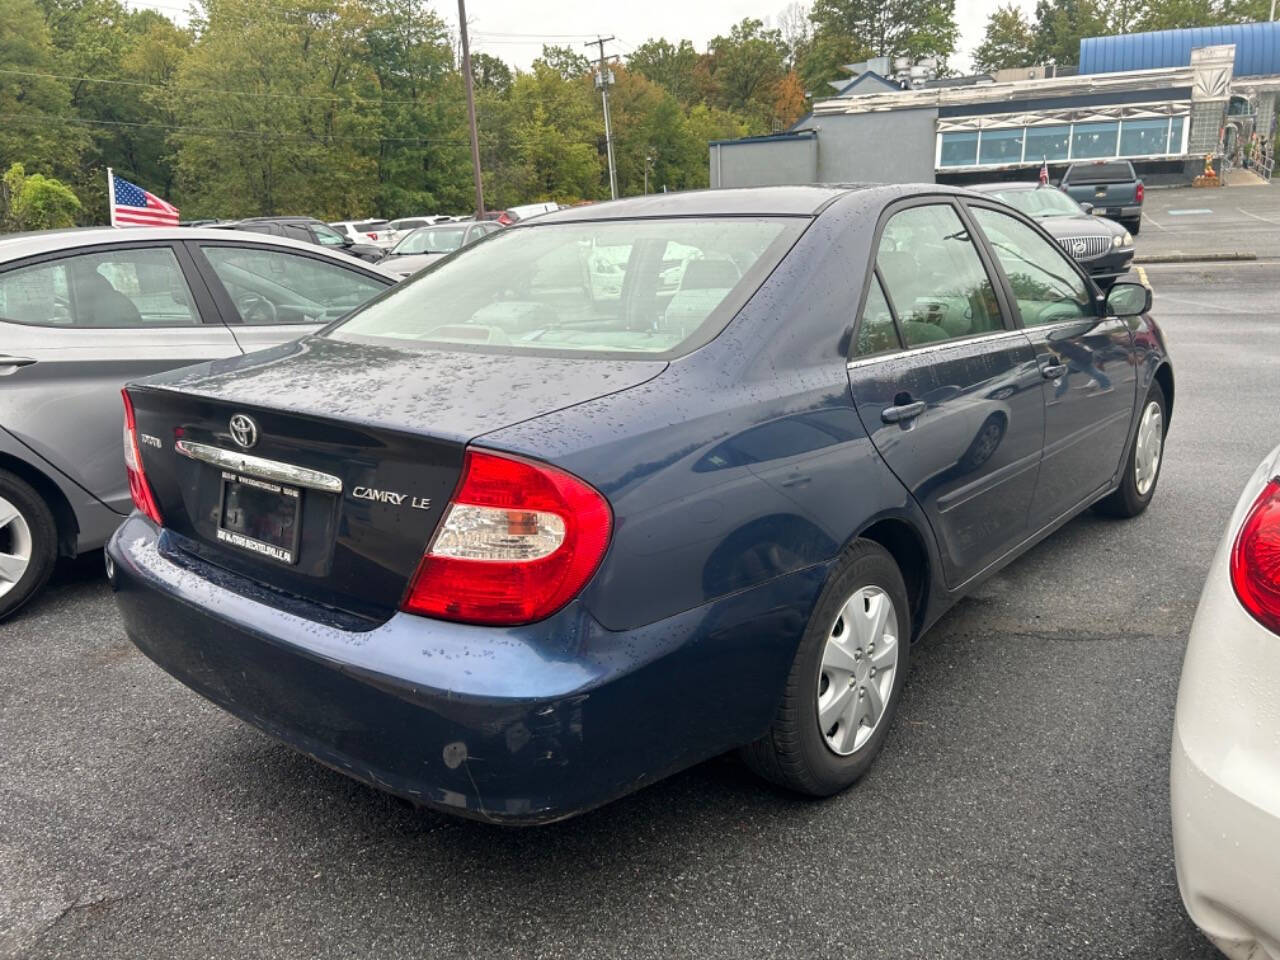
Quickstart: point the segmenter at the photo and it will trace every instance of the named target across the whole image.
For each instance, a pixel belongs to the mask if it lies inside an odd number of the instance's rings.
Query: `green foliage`
[[[549,45],[544,44],[542,48],[542,54],[539,60],[553,70],[564,80],[572,80],[582,77],[592,69],[592,61],[581,53],[567,46]]]
[[[76,214],[81,210],[81,205],[73,192],[57,179],[47,178],[40,174],[26,175],[22,164],[14,162],[3,176],[4,225],[8,230],[39,230],[74,226]]]
[[[973,57],[974,70],[980,72],[992,72],[1005,68],[1030,66],[1035,63],[1033,51],[1034,33],[1032,26],[1018,5],[1011,3],[999,7],[989,16],[983,41],[975,51]]]
[[[732,28],[727,36],[717,36],[710,41],[711,65],[710,74],[718,105],[740,113],[760,132],[768,131],[773,117],[773,105],[776,98],[777,86],[785,73],[786,46],[778,29],[765,29],[761,20],[745,18]]]
[[[955,0],[816,0],[811,14],[816,38],[827,36],[844,38],[859,59],[869,56],[910,57],[914,59],[931,56],[944,60],[955,51],[958,35],[955,19]]]
[[[689,40],[680,40],[677,46],[662,38],[651,39],[636,48],[627,59],[627,67],[650,81],[663,87],[682,105],[689,107],[700,100],[700,92],[697,80],[698,67],[702,57],[698,54]]]

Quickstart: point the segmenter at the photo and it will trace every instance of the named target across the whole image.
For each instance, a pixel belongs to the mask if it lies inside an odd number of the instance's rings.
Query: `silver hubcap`
[[[884,714],[892,689],[898,662],[897,618],[892,601],[885,591],[875,586],[859,588],[843,605],[829,633],[822,656],[816,706],[820,729],[829,748],[839,755],[851,755],[871,737]]]
[[[30,529],[25,519],[11,502],[0,495],[0,597],[6,595],[22,578],[31,561],[32,543]]]
[[[1161,459],[1163,438],[1163,417],[1158,403],[1150,401],[1144,410],[1137,434],[1135,456],[1135,481],[1138,494],[1144,496],[1151,490],[1157,476]]]

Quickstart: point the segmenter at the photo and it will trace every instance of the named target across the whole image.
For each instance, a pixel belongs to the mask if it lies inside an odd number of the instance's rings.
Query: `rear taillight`
[[[162,525],[163,521],[157,502],[147,482],[138,444],[134,411],[127,390],[122,390],[125,417],[123,435],[124,457],[131,496],[135,506],[157,525]]]
[[[511,225],[514,221],[510,214],[504,211],[497,219],[498,223],[504,226]]]
[[[1242,605],[1258,622],[1280,634],[1280,478],[1270,481],[1253,504],[1246,516],[1231,553],[1230,570],[1232,585]]]
[[[367,234],[368,238],[373,241],[377,241],[378,235],[375,231]]]
[[[556,612],[577,595],[597,569],[610,540],[612,513],[604,497],[584,481],[556,468],[520,458],[472,449],[466,452],[460,484],[411,583],[402,607],[411,613],[477,624],[512,625],[541,620]]]
[[[1136,201],[1139,205],[1143,203],[1145,190],[1142,182],[1138,180],[1136,187]]]

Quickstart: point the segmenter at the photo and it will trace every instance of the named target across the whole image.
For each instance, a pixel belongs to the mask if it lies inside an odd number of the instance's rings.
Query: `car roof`
[[[527,225],[568,222],[676,216],[815,216],[834,201],[854,193],[865,193],[869,199],[884,202],[914,193],[961,193],[961,189],[939,184],[818,184],[714,189],[650,195],[565,208],[539,215]]]
[[[988,193],[1012,190],[1028,190],[1043,189],[1057,190],[1056,187],[1032,181],[1004,181],[998,182],[969,185],[967,189],[981,193]]]
[[[42,231],[0,236],[0,264],[30,256],[65,251],[84,251],[95,247],[134,241],[160,240],[164,241],[187,240],[197,241],[204,240],[226,242],[230,239],[226,229],[206,227],[135,227],[129,228],[94,227],[73,229]],[[249,231],[238,231],[234,236],[235,242],[274,248],[290,248],[329,259],[346,266],[357,264],[363,269],[393,279],[399,278],[386,269],[310,243]]]

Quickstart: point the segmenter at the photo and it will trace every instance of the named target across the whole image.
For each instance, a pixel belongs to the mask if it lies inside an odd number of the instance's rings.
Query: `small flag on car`
[[[1049,181],[1049,170],[1047,166],[1047,156],[1043,160],[1041,169],[1039,175],[1039,183],[1042,185],[1047,185]]]
[[[109,205],[112,227],[139,226],[178,226],[179,209],[136,185],[116,175],[108,167]]]

